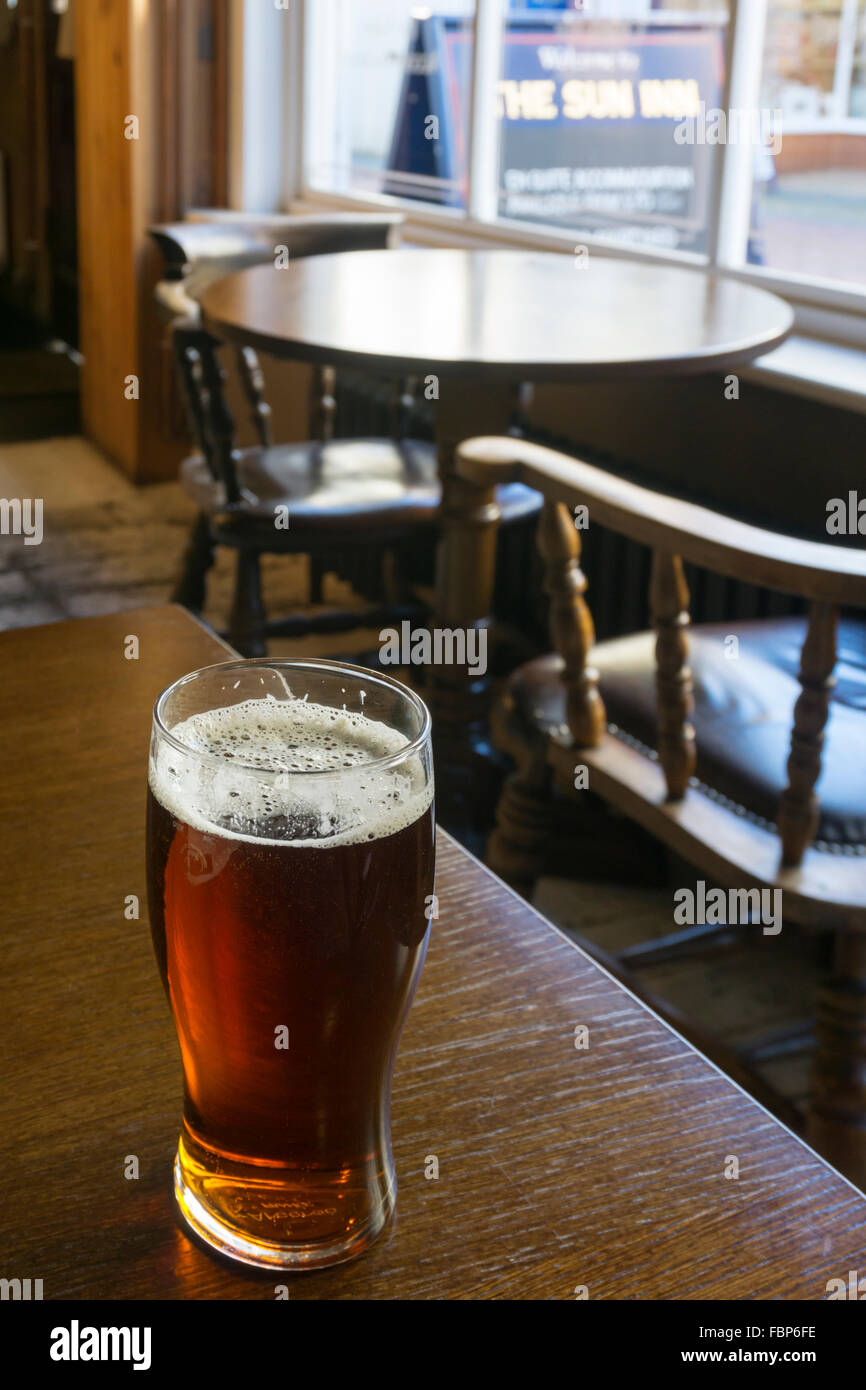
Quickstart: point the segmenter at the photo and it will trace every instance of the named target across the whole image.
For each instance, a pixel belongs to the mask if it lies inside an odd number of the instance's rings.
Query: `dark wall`
[[[723,377],[706,377],[573,387],[539,388],[530,418],[537,429],[609,458],[610,466],[635,478],[769,527],[826,541],[826,501],[854,489],[866,494],[866,416],[777,390],[739,377],[739,399],[725,400]]]

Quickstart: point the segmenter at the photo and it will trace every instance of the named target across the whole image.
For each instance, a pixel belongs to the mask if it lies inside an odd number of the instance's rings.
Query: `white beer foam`
[[[411,824],[429,808],[433,794],[432,777],[426,777],[417,755],[387,769],[369,765],[400,752],[410,742],[403,733],[362,713],[336,709],[297,698],[278,700],[271,695],[193,715],[172,727],[171,734],[190,752],[182,752],[162,741],[151,754],[149,781],[153,794],[173,816],[202,832],[263,844],[325,847],[385,838]],[[280,839],[267,834],[278,817],[308,832],[304,837],[290,832]],[[338,771],[346,775],[321,778],[314,774]],[[209,754],[217,763],[198,757]]]

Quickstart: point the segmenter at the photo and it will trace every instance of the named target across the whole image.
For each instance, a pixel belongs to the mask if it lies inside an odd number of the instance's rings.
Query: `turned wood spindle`
[[[501,514],[493,483],[474,483],[457,475],[453,465],[455,446],[439,445],[439,464],[442,481],[442,499],[439,511],[440,534],[437,548],[435,625],[447,629],[489,629],[491,622],[498,528]],[[466,667],[456,663],[431,666],[429,676],[440,735],[445,724],[461,740],[468,729],[486,718],[489,675],[470,675]]]
[[[815,602],[811,606],[807,634],[802,648],[799,679],[802,689],[794,708],[790,751],[787,763],[788,785],[780,800],[777,823],[782,846],[782,861],[787,866],[795,866],[800,863],[805,850],[814,838],[818,822],[818,798],[813,790],[821,772],[824,732],[829,714],[831,692],[835,683],[834,670],[836,659],[838,610],[831,604]]]
[[[200,353],[188,338],[175,335],[175,352],[180,371],[189,425],[195,440],[213,477],[218,478],[213,452],[207,429],[206,393]]]
[[[264,375],[256,353],[251,347],[242,345],[235,350],[239,377],[244,394],[250,408],[250,416],[259,444],[264,448],[270,447],[273,443],[270,423],[271,407],[264,398],[265,382]]]
[[[659,760],[665,775],[669,800],[679,800],[684,796],[696,765],[695,735],[690,719],[693,709],[692,676],[687,663],[688,657],[689,594],[680,557],[662,550],[655,550],[653,556],[650,592],[651,621],[656,634],[657,735]]]
[[[577,746],[594,747],[600,744],[606,725],[605,709],[597,687],[598,673],[587,661],[595,641],[594,626],[589,608],[583,596],[587,587],[587,581],[579,565],[581,546],[578,532],[568,508],[562,503],[547,501],[542,511],[538,532],[538,543],[545,567],[545,589],[550,598],[550,630],[555,649],[564,661],[563,679],[566,687],[566,711],[569,728]]]
[[[311,437],[323,444],[329,443],[333,438],[336,412],[336,370],[330,366],[315,367],[311,396]]]
[[[474,383],[469,391],[461,379],[442,380],[442,393],[435,412],[437,466],[441,487],[436,555],[436,584],[431,628],[478,630],[478,642],[490,640],[479,635],[491,629],[498,529],[501,514],[495,484],[491,476],[473,482],[457,473],[456,458],[459,445],[479,429],[491,434],[503,432],[507,421],[507,396],[499,383]],[[447,761],[442,748],[452,749],[457,776],[466,778],[471,787],[457,792],[479,824],[491,814],[493,794],[490,770],[497,760],[490,747],[487,727],[491,687],[490,671],[469,671],[468,664],[434,663],[426,670],[427,691],[437,732],[440,766]]]
[[[510,394],[510,411],[508,433],[511,437],[522,438],[526,432],[528,416],[534,399],[534,384],[530,382],[520,382],[513,387]]]
[[[217,353],[218,341],[203,331],[198,349],[200,360],[208,436],[212,446],[214,467],[225,487],[227,506],[237,503],[240,499],[236,468],[237,454],[234,442],[234,419],[226,402],[224,392],[225,374]]]
[[[416,400],[417,378],[412,376],[408,376],[396,381],[391,401],[391,436],[396,441],[400,441],[406,438],[411,432],[412,413],[415,407]]]

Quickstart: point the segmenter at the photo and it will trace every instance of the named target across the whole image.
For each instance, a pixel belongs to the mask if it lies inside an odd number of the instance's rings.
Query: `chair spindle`
[[[657,735],[659,760],[665,775],[669,800],[683,799],[696,765],[695,735],[690,719],[693,709],[692,675],[688,663],[689,592],[679,556],[657,549],[653,553],[650,589],[651,622],[656,634]]]
[[[264,397],[265,385],[264,375],[257,355],[254,349],[242,344],[236,351],[236,358],[239,377],[244,394],[250,408],[250,416],[259,444],[264,448],[271,448],[273,441],[270,421],[271,415],[271,407]]]
[[[566,709],[568,725],[576,744],[582,747],[597,747],[600,743],[607,724],[604,705],[598,690],[598,672],[586,663],[595,641],[594,623],[584,596],[588,584],[579,564],[581,547],[578,532],[568,508],[563,503],[547,501],[542,511],[538,533],[539,548],[545,565],[545,589],[550,597],[550,628],[555,649],[564,661],[563,679],[566,689]]]
[[[528,421],[528,415],[534,399],[534,384],[530,382],[520,382],[513,387],[510,394],[511,406],[508,431],[509,436],[519,438],[523,437],[526,433]]]
[[[336,386],[336,370],[330,366],[315,367],[311,394],[310,425],[311,437],[323,444],[329,443],[333,438],[337,405],[335,396]]]
[[[200,354],[193,341],[193,335],[197,335],[200,330],[177,326],[173,335],[174,350],[180,373],[187,413],[192,434],[212,476],[217,479],[218,475],[213,456],[213,451],[207,429],[207,416],[204,381]]]
[[[415,407],[418,377],[406,376],[395,382],[391,403],[391,437],[397,443],[407,438],[411,432],[412,413]]]
[[[788,786],[781,796],[777,822],[782,848],[782,862],[787,866],[797,866],[801,861],[805,850],[814,838],[818,822],[818,799],[813,789],[820,776],[825,727],[828,719],[831,693],[835,684],[834,669],[836,663],[838,610],[834,605],[815,601],[811,606],[807,633],[801,652],[799,679],[802,689],[794,707],[790,751],[787,763]]]
[[[217,474],[225,487],[227,505],[236,504],[240,499],[236,465],[237,453],[235,446],[234,419],[225,399],[224,388],[226,376],[217,353],[218,341],[202,329],[198,349],[202,373],[203,391],[206,413],[206,428],[213,451],[213,461]]]

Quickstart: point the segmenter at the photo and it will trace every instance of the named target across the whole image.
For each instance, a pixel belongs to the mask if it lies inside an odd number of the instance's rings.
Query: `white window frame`
[[[474,247],[510,246],[574,253],[574,234],[567,229],[507,219],[496,215],[497,122],[491,104],[476,101],[475,94],[499,69],[506,0],[476,0],[476,42],[474,48],[470,124],[468,205],[466,211],[423,204],[385,194],[354,195],[327,191],[314,185],[309,174],[319,151],[327,149],[327,113],[334,106],[313,83],[312,25],[322,23],[323,5],[315,0],[293,0],[284,25],[285,148],[282,152],[282,207],[297,211],[318,209],[399,210],[407,216],[405,239],[422,244]],[[866,348],[866,289],[743,263],[752,195],[751,151],[748,146],[724,145],[716,162],[709,211],[710,255],[609,243],[601,238],[581,237],[605,256],[659,263],[678,263],[760,285],[785,297],[795,309],[797,332]],[[726,42],[726,86],[722,106],[752,108],[758,106],[767,0],[731,0]],[[239,10],[251,0],[232,0]]]

